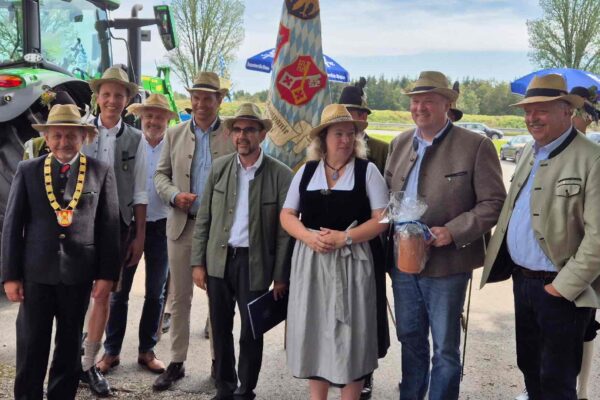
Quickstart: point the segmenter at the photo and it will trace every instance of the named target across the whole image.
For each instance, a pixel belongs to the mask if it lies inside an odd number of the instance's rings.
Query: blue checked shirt
[[[196,125],[192,117],[192,126],[193,126],[196,139],[195,144],[194,156],[192,161],[190,183],[190,191],[198,196],[188,212],[195,216],[199,208],[201,199],[212,164],[212,158],[210,148],[210,133],[214,130],[217,120],[216,118],[206,132]]]
[[[532,225],[530,203],[532,187],[537,170],[541,161],[547,160],[551,152],[557,148],[566,140],[572,129],[571,126],[566,132],[549,144],[540,147],[534,144],[534,164],[525,184],[521,190],[516,201],[509,223],[507,234],[507,244],[508,250],[513,261],[518,265],[531,270],[557,272],[556,268],[545,254],[539,245],[534,233]]]

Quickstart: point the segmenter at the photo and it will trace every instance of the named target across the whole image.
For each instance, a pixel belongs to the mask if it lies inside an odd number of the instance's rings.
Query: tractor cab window
[[[22,38],[23,32],[23,19],[21,1],[0,0],[0,64],[17,60],[21,58],[23,54],[22,48],[23,44]]]
[[[89,79],[98,76],[101,72],[101,58],[102,54],[100,41],[95,25],[96,21],[100,19],[106,19],[106,12],[96,7],[88,1],[82,0],[40,0],[40,14],[41,40],[42,54],[45,60],[66,70],[83,79]]]

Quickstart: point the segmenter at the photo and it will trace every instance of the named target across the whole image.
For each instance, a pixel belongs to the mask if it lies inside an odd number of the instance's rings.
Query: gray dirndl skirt
[[[377,336],[374,329],[376,325],[376,295],[372,256],[368,242],[347,246],[329,253],[317,253],[300,241],[296,241],[292,261],[287,321],[287,363],[293,375],[300,378],[323,379],[337,385],[342,385],[353,382],[370,373],[377,367]]]

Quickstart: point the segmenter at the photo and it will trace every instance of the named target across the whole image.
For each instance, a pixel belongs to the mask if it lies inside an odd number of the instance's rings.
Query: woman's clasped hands
[[[312,230],[308,231],[303,241],[314,251],[320,253],[327,253],[337,249],[342,248],[345,244],[345,239],[346,235],[344,231],[333,230],[326,228],[320,228],[319,231]]]

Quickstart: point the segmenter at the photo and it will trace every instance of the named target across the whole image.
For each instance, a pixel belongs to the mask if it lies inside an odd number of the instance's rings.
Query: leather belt
[[[231,257],[231,258],[235,258],[236,256],[247,255],[250,248],[246,247],[236,247],[228,246],[228,255],[232,256]]]
[[[534,271],[517,265],[515,269],[515,271],[520,273],[523,277],[531,279],[553,279],[557,276],[558,272],[542,271]]]

